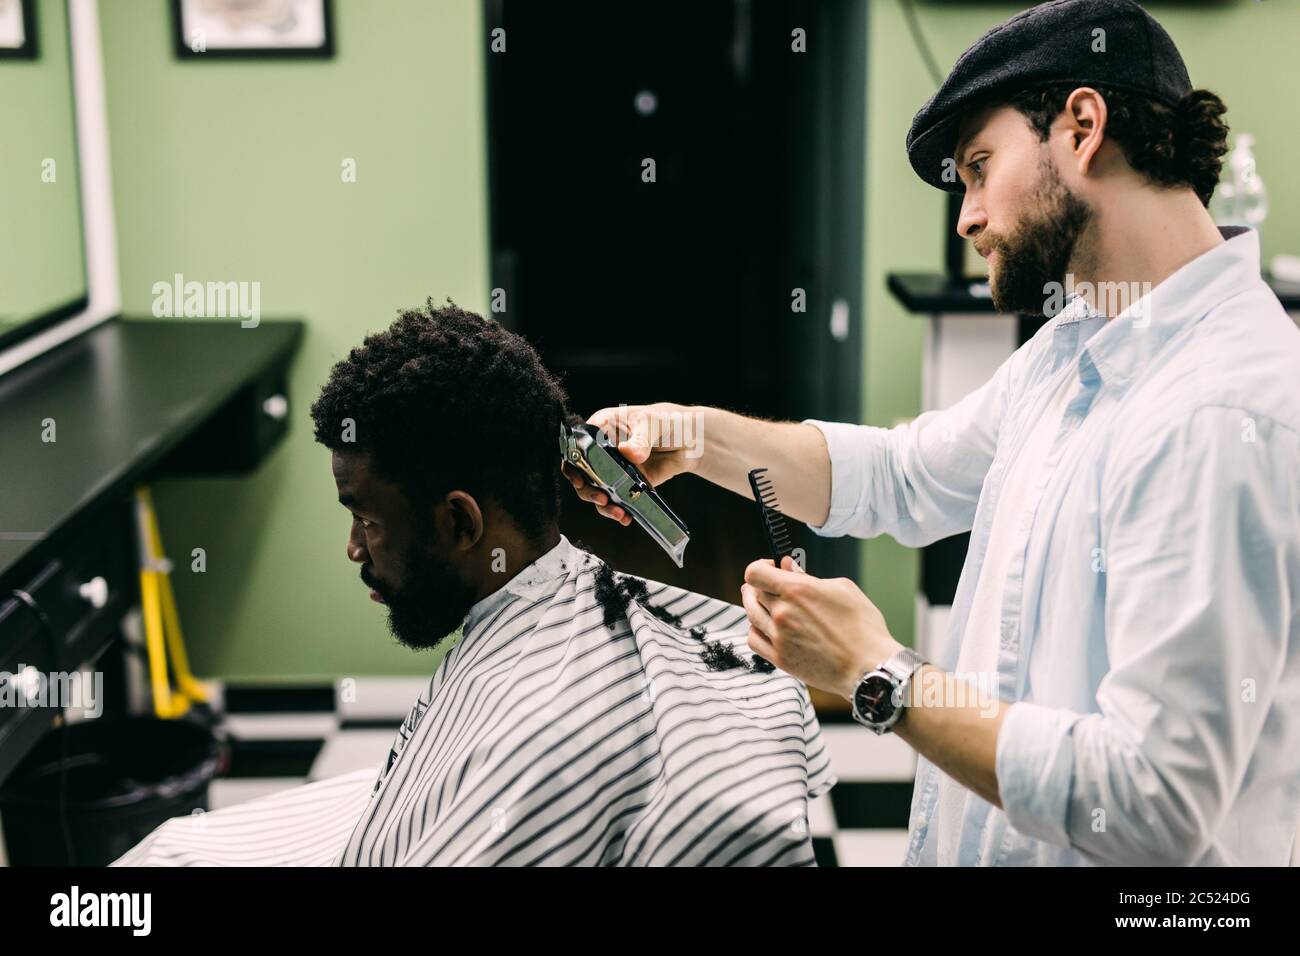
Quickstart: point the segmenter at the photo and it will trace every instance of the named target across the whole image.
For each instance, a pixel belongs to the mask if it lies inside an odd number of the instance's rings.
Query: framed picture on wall
[[[0,57],[33,59],[37,56],[36,30],[34,0],[0,0]]]
[[[175,53],[181,59],[238,58],[331,57],[334,53],[331,0],[173,0]]]

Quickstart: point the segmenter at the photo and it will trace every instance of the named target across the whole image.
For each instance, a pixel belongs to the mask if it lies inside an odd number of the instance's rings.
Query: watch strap
[[[907,681],[920,667],[928,662],[914,649],[904,647],[881,665],[881,669],[885,670],[901,682]]]

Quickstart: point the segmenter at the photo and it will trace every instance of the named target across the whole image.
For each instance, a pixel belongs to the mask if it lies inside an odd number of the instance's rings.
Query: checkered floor
[[[224,726],[231,743],[231,765],[227,773],[213,783],[209,797],[215,810],[306,782],[366,767],[380,767],[398,726],[427,680],[419,679],[359,679],[337,697],[332,686],[284,688],[226,688],[223,694]],[[898,865],[904,857],[915,757],[903,741],[888,735],[880,739],[838,714],[822,717],[823,733],[839,783],[810,807],[810,823],[818,860],[822,866]]]

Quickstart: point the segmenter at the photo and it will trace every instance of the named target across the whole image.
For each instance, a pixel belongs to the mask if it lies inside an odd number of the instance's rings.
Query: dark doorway
[[[864,0],[662,0],[653,4],[614,4],[592,0],[485,0],[485,33],[504,29],[505,51],[487,54],[493,288],[504,293],[505,309],[494,317],[530,340],[570,394],[572,410],[586,418],[600,407],[661,401],[718,406],[764,418],[859,420],[865,16]],[[625,571],[737,602],[744,566],[766,553],[753,502],[690,475],[666,483],[660,491],[692,532],[681,571],[642,530],[609,521],[567,494],[560,528]],[[857,541],[821,539],[795,524],[796,545],[807,549],[807,569],[820,576],[857,575]],[[793,289],[805,290],[805,312],[792,311]],[[796,28],[806,34],[806,53],[791,50]],[[655,182],[642,179],[646,158],[654,159]]]

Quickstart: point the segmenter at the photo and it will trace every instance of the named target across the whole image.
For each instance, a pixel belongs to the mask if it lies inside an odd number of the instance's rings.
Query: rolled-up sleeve
[[[1074,766],[1071,732],[1076,722],[1084,716],[1064,709],[1047,707],[1028,702],[1017,702],[1005,713],[998,737],[996,751],[996,772],[1002,805],[1011,825],[1022,833],[1056,845],[1068,845],[1070,841],[1066,828],[1067,806]]]
[[[1005,360],[988,382],[947,409],[927,411],[911,421],[891,428],[805,419],[803,423],[817,427],[825,437],[831,465],[831,503],[826,521],[809,527],[817,535],[831,537],[849,535],[865,539],[886,533],[907,546],[919,546],[971,529],[983,482],[993,459],[998,433],[1017,377],[1032,343],[1027,343]]]
[[[1057,845],[1070,845],[1097,863],[1187,865],[1203,857],[1240,787],[1284,672],[1300,563],[1300,435],[1236,407],[1206,406],[1145,428],[1116,448],[1116,463],[1103,480],[1101,525],[1105,576],[1105,633],[1110,666],[1097,691],[1098,713],[1081,714],[1025,702],[1013,704],[1004,717],[996,747],[996,770],[1003,809],[1016,830]]]

